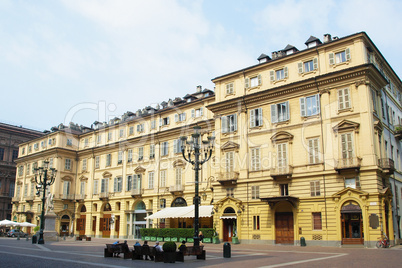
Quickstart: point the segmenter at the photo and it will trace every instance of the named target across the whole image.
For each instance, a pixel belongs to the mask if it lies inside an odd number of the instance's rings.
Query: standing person
[[[201,230],[199,233],[199,237],[200,245],[203,245],[203,242],[202,244],[204,236]]]
[[[149,250],[145,250],[143,251],[148,252],[150,253],[148,242],[147,240],[144,240],[143,247],[142,245],[143,249],[147,248]],[[145,260],[149,260],[150,258],[150,260],[154,260],[153,256],[149,255],[143,255],[145,256]]]
[[[154,246],[157,252],[163,252],[162,246],[159,244],[159,241],[156,241],[155,246]]]

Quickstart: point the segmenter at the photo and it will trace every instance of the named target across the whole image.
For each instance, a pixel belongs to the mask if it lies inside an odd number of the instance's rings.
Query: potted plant
[[[238,241],[237,233],[236,222],[234,222],[233,226],[233,230],[232,243],[235,244],[239,244],[239,239]]]
[[[163,255],[164,263],[175,263],[176,257],[176,252],[177,246],[175,242],[169,241],[171,242],[165,242],[162,247],[163,249]]]

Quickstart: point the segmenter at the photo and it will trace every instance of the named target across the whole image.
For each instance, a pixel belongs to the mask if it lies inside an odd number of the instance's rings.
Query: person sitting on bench
[[[183,240],[181,245],[180,245],[178,249],[179,251],[184,253],[185,251],[186,253],[187,248],[185,244],[187,243],[185,242],[187,241]]]
[[[148,251],[146,252],[150,252],[148,242],[149,241],[145,240],[143,246],[141,247],[146,248],[148,248]],[[145,259],[145,260],[149,260],[149,259],[153,261],[154,259],[154,257],[150,255],[144,255]]]

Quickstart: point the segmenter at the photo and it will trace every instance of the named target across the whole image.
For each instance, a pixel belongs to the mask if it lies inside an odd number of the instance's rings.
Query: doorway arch
[[[232,207],[226,207],[221,217],[222,221],[223,233],[223,241],[227,241],[230,242],[232,241],[232,237],[237,235],[236,234],[237,230],[236,229],[237,221],[237,217],[235,209]]]
[[[357,202],[353,201],[346,201],[343,205],[341,209],[342,239],[342,244],[364,244],[363,220],[361,207]]]
[[[68,215],[64,215],[61,217],[60,226],[60,236],[68,236],[69,234],[70,221],[70,217]]]

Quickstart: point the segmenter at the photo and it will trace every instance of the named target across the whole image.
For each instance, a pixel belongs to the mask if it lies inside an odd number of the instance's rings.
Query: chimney
[[[331,35],[329,34],[324,34],[324,43],[327,43],[331,41]]]
[[[200,85],[198,85],[196,89],[196,92],[199,93],[202,91],[202,86]]]

